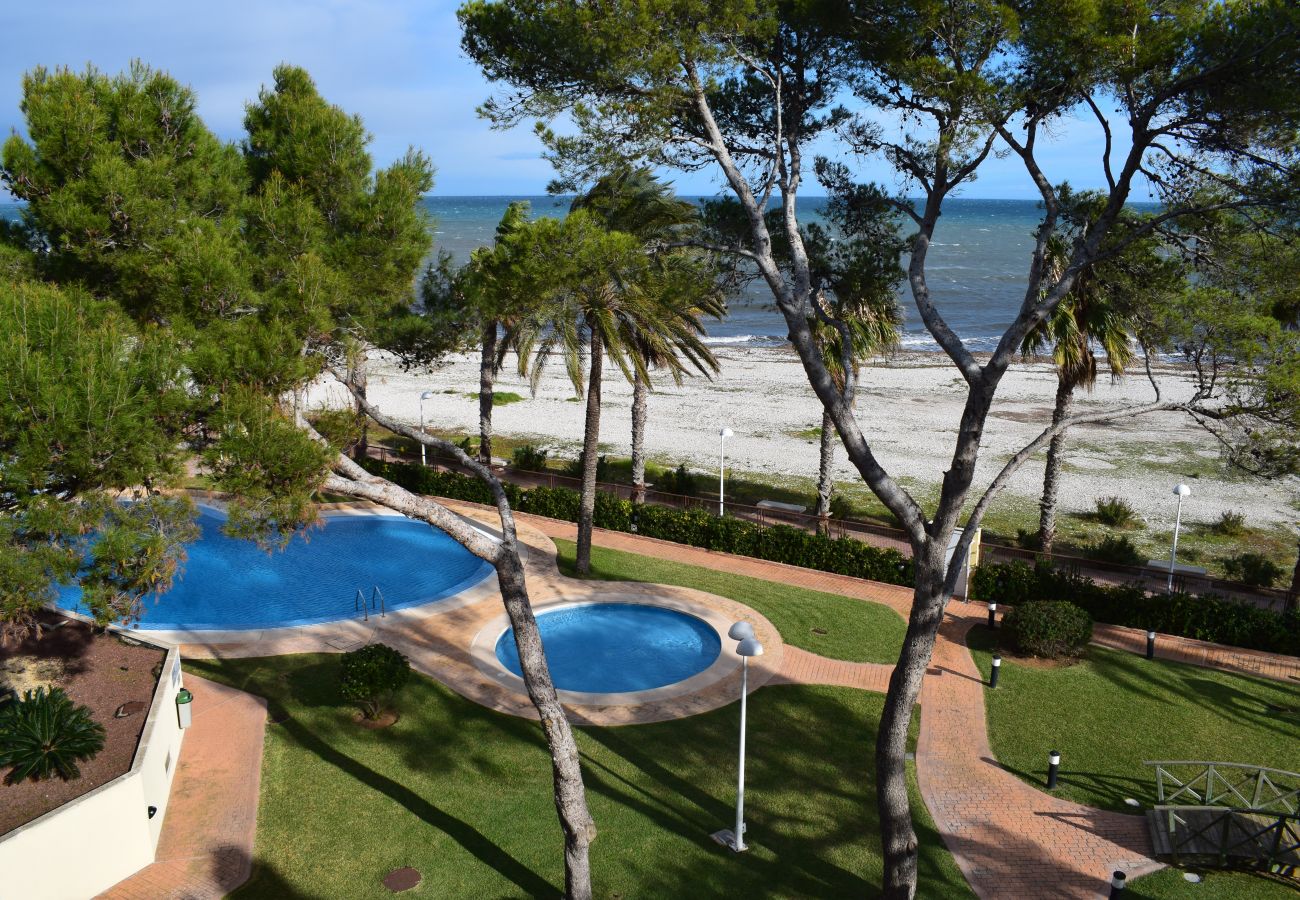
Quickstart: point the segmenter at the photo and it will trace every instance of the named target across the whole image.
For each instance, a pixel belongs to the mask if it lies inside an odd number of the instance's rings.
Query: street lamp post
[[[431,390],[427,390],[421,393],[419,400],[420,418],[420,430],[422,437],[425,432],[425,422],[423,406],[424,401],[436,395]],[[420,444],[421,460],[422,467],[427,465],[426,458],[426,449],[425,445],[422,441]]]
[[[734,831],[729,833],[725,830],[714,836],[735,852],[742,852],[748,849],[744,839],[745,826],[744,819],[744,792],[747,708],[747,671],[749,658],[762,655],[764,651],[762,644],[756,639],[752,626],[747,622],[741,621],[733,624],[728,633],[728,637],[738,641],[737,651],[742,660],[741,699],[738,780],[736,814]]]
[[[734,432],[729,427],[723,427],[719,430],[720,442],[719,496],[719,517],[723,516],[725,513],[724,489],[725,485],[725,442],[726,438],[734,436]]]
[[[1173,492],[1177,499],[1176,517],[1173,538],[1167,584],[1167,592],[1172,592],[1181,517],[1181,504],[1184,497],[1190,495],[1192,489],[1184,483],[1179,483],[1173,488]]]

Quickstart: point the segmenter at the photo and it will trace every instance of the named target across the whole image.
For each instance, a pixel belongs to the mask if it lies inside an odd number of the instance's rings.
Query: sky
[[[45,0],[35,3],[10,3],[1,18],[5,40],[0,62],[0,134],[25,133],[20,107],[22,75],[36,66],[84,68],[89,62],[109,74],[124,70],[134,58],[165,71],[195,90],[201,116],[216,134],[233,142],[241,137],[244,105],[271,81],[272,68],[283,61],[307,68],[325,98],[362,117],[374,140],[370,150],[380,167],[402,156],[410,145],[424,150],[438,167],[434,195],[540,195],[553,174],[529,125],[496,132],[475,111],[493,89],[460,50],[456,3],[434,0],[227,0],[202,4],[186,0]],[[1086,122],[1065,121],[1045,153],[1046,169],[1054,182],[1069,180],[1075,188],[1099,187],[1101,135]],[[1017,159],[991,159],[961,196],[976,198],[1038,198]],[[681,195],[708,195],[720,190],[715,171],[667,174]],[[884,166],[848,159],[864,181],[888,179]],[[805,195],[823,193],[811,179]]]

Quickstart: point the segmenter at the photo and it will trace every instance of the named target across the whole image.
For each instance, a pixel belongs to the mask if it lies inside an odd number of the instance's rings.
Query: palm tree
[[[815,318],[810,321],[813,333],[819,344],[827,368],[841,394],[848,392],[847,401],[852,408],[856,401],[856,391],[852,389],[856,384],[862,360],[896,346],[902,320],[900,307],[891,294],[864,298],[848,303],[841,301],[835,316],[844,324],[850,340],[850,372],[846,373],[844,368],[843,339],[838,328]],[[838,443],[830,413],[824,409],[820,432],[819,469],[816,512],[819,532],[829,533],[828,521],[834,486],[832,475],[835,449]],[[820,296],[816,302],[825,302]]]
[[[1102,354],[1113,379],[1121,378],[1134,356],[1131,338],[1134,322],[1125,309],[1127,298],[1116,291],[1118,284],[1105,269],[1093,268],[1079,275],[1072,290],[1049,318],[1024,338],[1021,349],[1022,355],[1028,357],[1050,352],[1057,371],[1057,386],[1052,422],[1055,426],[1070,414],[1075,390],[1081,387],[1090,392],[1095,385],[1099,371],[1098,350]],[[1038,549],[1051,553],[1055,535],[1058,490],[1068,428],[1063,428],[1052,437],[1048,448],[1040,507],[1040,523],[1037,537]],[[1050,285],[1057,281],[1068,257],[1068,245],[1058,236],[1049,245],[1044,283]]]
[[[539,219],[511,240],[518,248],[515,282],[540,300],[539,310],[519,324],[516,336],[521,374],[527,374],[534,391],[549,358],[558,353],[563,359],[575,392],[586,401],[576,568],[581,574],[589,571],[594,512],[603,368],[606,357],[633,383],[638,376],[649,382],[648,360],[684,359],[704,372],[713,358],[701,339],[703,330],[697,313],[672,302],[682,269],[679,265],[663,266],[654,261],[639,239],[627,233],[607,229],[597,217],[580,208],[563,220]]]
[[[609,229],[633,235],[640,240],[658,266],[659,284],[656,293],[670,317],[676,309],[696,319],[707,314],[721,319],[726,313],[725,299],[714,278],[701,270],[706,261],[676,245],[698,232],[700,224],[699,207],[676,197],[670,185],[658,181],[649,168],[623,169],[601,178],[588,192],[575,199],[570,209],[585,209],[598,217]],[[633,374],[631,478],[633,503],[645,502],[645,430],[650,382],[637,368]],[[666,370],[678,385],[686,371],[676,346],[657,348],[636,335],[627,336],[648,369]],[[692,361],[707,378],[718,371],[717,359],[706,349],[702,356]]]

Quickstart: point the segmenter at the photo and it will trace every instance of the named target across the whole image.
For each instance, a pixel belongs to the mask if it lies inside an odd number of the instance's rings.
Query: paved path
[[[267,707],[263,699],[186,672],[183,682],[195,694],[193,723],[184,738],[155,862],[101,895],[104,900],[217,900],[245,882],[251,873]]]

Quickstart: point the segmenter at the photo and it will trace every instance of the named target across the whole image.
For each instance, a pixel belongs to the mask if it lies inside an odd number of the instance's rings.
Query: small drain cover
[[[143,711],[147,709],[147,704],[142,701],[130,701],[120,705],[116,710],[114,714],[114,718],[125,718]]]
[[[392,870],[383,880],[384,886],[394,893],[401,892],[414,888],[421,882],[422,877],[419,871],[411,867],[404,867]]]

